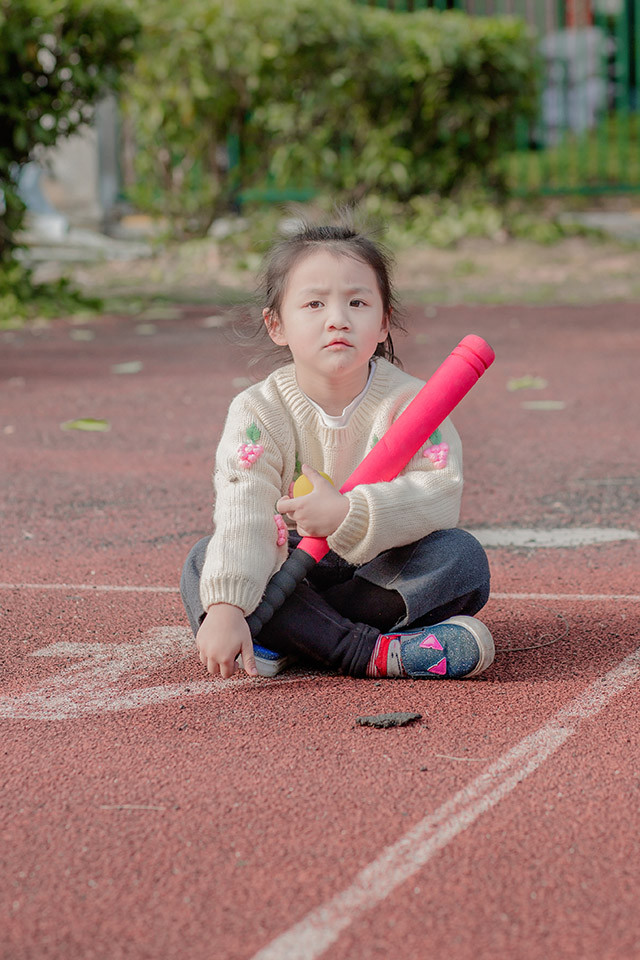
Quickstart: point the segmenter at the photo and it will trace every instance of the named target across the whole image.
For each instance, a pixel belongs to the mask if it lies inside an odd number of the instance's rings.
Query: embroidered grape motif
[[[274,519],[277,530],[277,546],[279,547],[285,545],[288,541],[288,530],[285,522],[283,518],[279,513],[274,514]]]
[[[428,458],[436,469],[441,469],[445,467],[448,460],[449,446],[445,441],[425,449],[423,453],[423,457]]]
[[[247,428],[246,433],[248,442],[240,445],[237,452],[240,464],[243,468],[248,469],[255,463],[264,452],[264,446],[257,442],[260,438],[260,431],[257,425],[254,423]]]

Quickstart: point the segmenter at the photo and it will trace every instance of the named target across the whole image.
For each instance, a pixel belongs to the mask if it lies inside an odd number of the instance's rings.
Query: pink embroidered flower
[[[260,430],[254,422],[245,432],[249,442],[240,444],[237,452],[240,464],[243,468],[248,469],[255,463],[264,452],[264,446],[257,442],[260,437]]]
[[[285,522],[283,518],[279,513],[274,514],[274,519],[277,530],[277,546],[279,547],[285,545],[288,541],[288,530]]]
[[[428,458],[436,469],[443,469],[447,464],[448,460],[449,446],[446,442],[443,442],[432,446],[424,450],[423,457]]]

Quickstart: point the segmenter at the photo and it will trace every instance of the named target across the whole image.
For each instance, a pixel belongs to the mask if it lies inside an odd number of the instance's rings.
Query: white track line
[[[492,592],[489,599],[532,600],[547,600],[551,601],[588,602],[610,601],[611,600],[629,602],[640,602],[640,595],[636,594],[582,594],[560,593],[508,593]]]
[[[490,548],[502,548],[515,547],[532,549],[543,548],[575,548],[640,539],[640,535],[636,530],[600,527],[564,527],[548,529],[520,528],[478,528],[469,530],[480,542],[484,546]]]
[[[104,592],[138,593],[179,594],[178,586],[148,585],[87,584],[67,583],[12,583],[0,582],[0,590],[38,590]],[[640,594],[597,594],[565,593],[521,593],[495,592],[491,594],[491,599],[520,600],[535,600],[581,602],[618,601],[625,602],[640,602]]]
[[[0,589],[5,590],[21,589],[26,590],[71,590],[97,592],[166,593],[178,594],[180,589],[176,586],[148,585],[118,585],[63,583],[0,583]]]
[[[616,667],[590,684],[581,694],[560,710],[542,727],[522,740],[475,779],[394,843],[383,850],[379,857],[361,870],[349,886],[310,912],[299,922],[255,954],[252,960],[317,960],[356,919],[374,908],[420,869],[441,849],[503,799],[558,750],[578,729],[582,721],[597,716],[612,698],[640,679],[640,647]]]

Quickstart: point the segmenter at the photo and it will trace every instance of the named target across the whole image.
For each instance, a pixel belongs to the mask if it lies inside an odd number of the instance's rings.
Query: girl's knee
[[[180,590],[184,606],[194,635],[196,635],[204,614],[200,597],[200,578],[204,562],[207,547],[210,537],[206,537],[198,541],[190,551],[186,559],[181,573]]]
[[[488,558],[485,550],[477,538],[465,530],[455,529],[460,547],[460,553],[469,575],[476,581],[478,589],[482,591],[485,596],[484,603],[488,599],[490,586],[490,570]]]
[[[204,563],[207,547],[211,538],[210,536],[205,536],[198,541],[191,549],[186,559],[185,566],[188,564],[201,570]]]
[[[184,596],[186,584],[191,581],[195,577],[199,580],[204,563],[207,547],[211,537],[207,536],[199,540],[191,549],[184,563],[181,576],[181,588]]]
[[[485,550],[477,538],[467,531],[460,528],[454,528],[443,532],[447,534],[451,541],[462,554],[474,557],[482,557],[486,558]]]
[[[464,529],[453,528],[446,530],[438,531],[436,535],[440,535],[454,564],[458,570],[464,569],[466,576],[476,582],[478,586],[484,585],[488,588],[490,577],[489,563],[486,552],[478,539]]]

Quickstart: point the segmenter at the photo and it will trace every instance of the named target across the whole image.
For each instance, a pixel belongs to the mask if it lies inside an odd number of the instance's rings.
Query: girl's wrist
[[[233,604],[222,602],[217,602],[210,605],[206,611],[207,615],[216,610],[220,612],[235,611],[243,618],[245,617],[243,610],[239,607]]]

